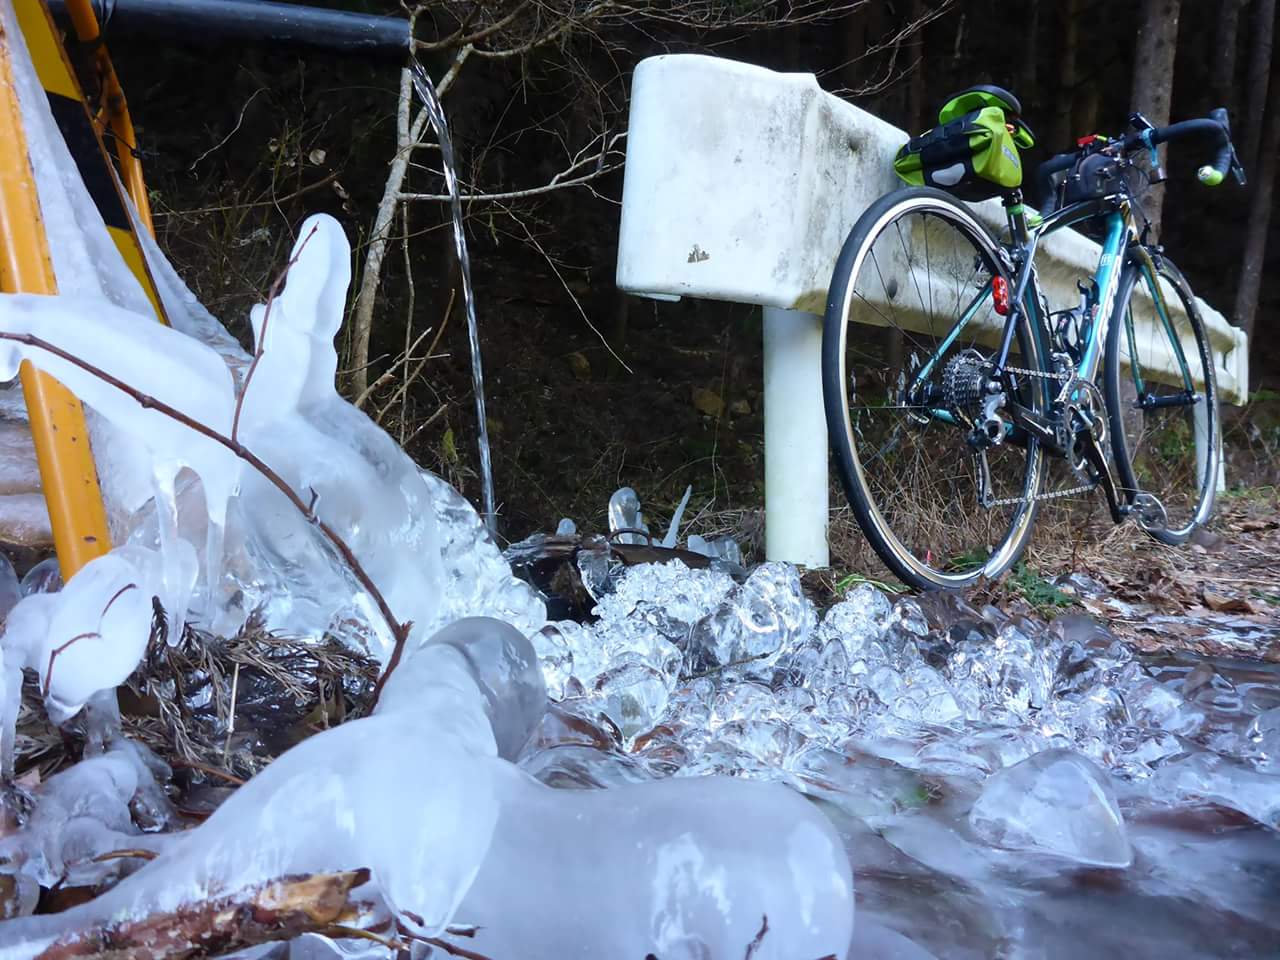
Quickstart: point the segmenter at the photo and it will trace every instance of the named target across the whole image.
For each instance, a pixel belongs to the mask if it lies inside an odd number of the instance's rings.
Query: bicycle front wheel
[[[1213,508],[1219,469],[1219,420],[1217,391],[1208,337],[1189,284],[1174,265],[1162,257],[1155,261],[1140,253],[1121,277],[1116,300],[1118,309],[1108,331],[1105,383],[1114,457],[1121,486],[1135,505],[1147,533],[1170,546],[1185,543],[1197,525],[1206,522]]]
[[[999,246],[966,206],[939,190],[915,188],[888,195],[871,206],[857,222],[838,259],[830,288],[823,336],[823,389],[833,455],[847,496],[870,545],[894,574],[913,587],[958,589],[1004,572],[1022,553],[1032,528],[1044,456],[1035,439],[1006,431],[980,452],[970,442],[975,424],[992,409],[980,410],[1005,321],[993,301],[1013,286]],[[1009,364],[1039,371],[1041,362],[1034,322],[1021,310]],[[1043,411],[1044,382],[1027,376],[1000,397]]]

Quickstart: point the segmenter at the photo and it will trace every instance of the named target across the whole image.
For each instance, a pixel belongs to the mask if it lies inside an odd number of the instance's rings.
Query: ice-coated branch
[[[50,696],[54,664],[57,657],[77,642],[84,639],[101,636],[99,629],[79,634],[50,650],[42,693],[46,699]],[[103,619],[117,600],[124,594],[131,590],[138,588],[136,583],[129,583],[119,589],[108,601],[99,616],[99,628]]]
[[[369,881],[370,873],[366,868],[344,872],[284,877],[226,896],[186,905],[172,911],[78,931],[61,937],[38,954],[34,960],[72,960],[84,957],[128,957],[167,960],[223,953],[271,942],[292,939],[307,932],[324,933],[339,926],[345,932],[370,919],[374,912],[371,906],[351,901],[351,892]]]
[[[79,641],[100,636],[99,631],[89,631],[75,636],[56,647],[50,650],[45,678],[42,690],[42,696],[47,699],[50,695],[53,669],[57,656],[59,655]]]
[[[393,636],[394,646],[386,667],[375,685],[370,707],[375,706],[386,679],[400,661],[412,624],[397,619],[379,588],[346,542],[332,527],[317,516],[313,508],[272,468],[237,440],[222,434],[212,428],[112,375],[94,364],[52,343],[30,334],[0,331],[0,340],[7,340],[45,351],[64,360],[130,397],[144,409],[153,410],[165,416],[224,447],[255,470],[282,493],[306,519],[316,527],[339,555],[352,574],[373,600]]]

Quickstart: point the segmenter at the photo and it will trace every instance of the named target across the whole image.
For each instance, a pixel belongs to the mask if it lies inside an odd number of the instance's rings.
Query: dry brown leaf
[[[1202,595],[1205,606],[1217,612],[1252,614],[1260,612],[1254,604],[1247,598],[1225,594],[1206,585]]]
[[[1280,527],[1280,519],[1273,517],[1267,518],[1256,518],[1246,519],[1232,526],[1240,532],[1255,532],[1273,529]]]

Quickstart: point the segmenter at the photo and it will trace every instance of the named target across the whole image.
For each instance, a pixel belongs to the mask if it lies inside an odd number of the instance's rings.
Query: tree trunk
[[[911,73],[908,79],[906,111],[911,135],[917,135],[929,127],[936,118],[927,116],[926,98],[924,43],[924,31],[920,30],[905,42],[909,45],[907,63],[912,65]],[[909,23],[918,23],[923,17],[925,12],[923,0],[910,0],[907,6]]]
[[[1079,134],[1073,128],[1073,104],[1076,95],[1080,0],[1066,0],[1059,7],[1059,25],[1061,44],[1059,49],[1057,113],[1052,133],[1052,142],[1046,145],[1050,155],[1066,151]]]
[[[1038,78],[1037,68],[1040,51],[1038,44],[1040,19],[1040,0],[1025,0],[1024,41],[1021,52],[1021,60],[1018,71],[1018,88],[1014,92],[1026,105],[1041,100],[1036,94]]]
[[[1246,109],[1243,125],[1244,129],[1242,162],[1247,170],[1257,165],[1260,159],[1258,151],[1265,105],[1268,101],[1268,79],[1271,73],[1275,19],[1275,0],[1258,0],[1252,25],[1253,43],[1251,50],[1245,94]]]
[[[841,79],[847,90],[855,92],[868,85],[878,78],[877,67],[880,57],[866,57],[868,50],[883,39],[883,4],[875,3],[855,9],[845,20],[845,38]],[[877,98],[873,97],[867,107],[873,108]],[[762,32],[762,36],[767,38],[769,34]]]
[[[1136,54],[1131,95],[1131,106],[1158,127],[1168,124],[1169,119],[1180,4],[1180,0],[1143,0],[1136,43]],[[1153,239],[1159,237],[1164,187],[1153,187],[1143,202],[1143,210],[1150,219]],[[1161,164],[1164,158],[1161,146]]]
[[[1225,107],[1234,115],[1235,97],[1235,76],[1237,59],[1238,29],[1242,4],[1242,0],[1225,0],[1218,21],[1218,27],[1215,39],[1214,64],[1210,88],[1212,103],[1207,104],[1207,108]]]
[[[1234,312],[1234,321],[1248,333],[1252,344],[1273,205],[1277,163],[1277,156],[1280,152],[1280,71],[1273,66],[1270,78],[1272,92],[1266,113],[1259,163],[1256,169],[1249,172],[1253,179],[1254,188]]]

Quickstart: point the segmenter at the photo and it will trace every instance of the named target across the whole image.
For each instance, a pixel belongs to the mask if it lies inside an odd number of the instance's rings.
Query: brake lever
[[[1155,125],[1150,122],[1141,112],[1134,112],[1129,117],[1129,124],[1138,132],[1154,129]]]

